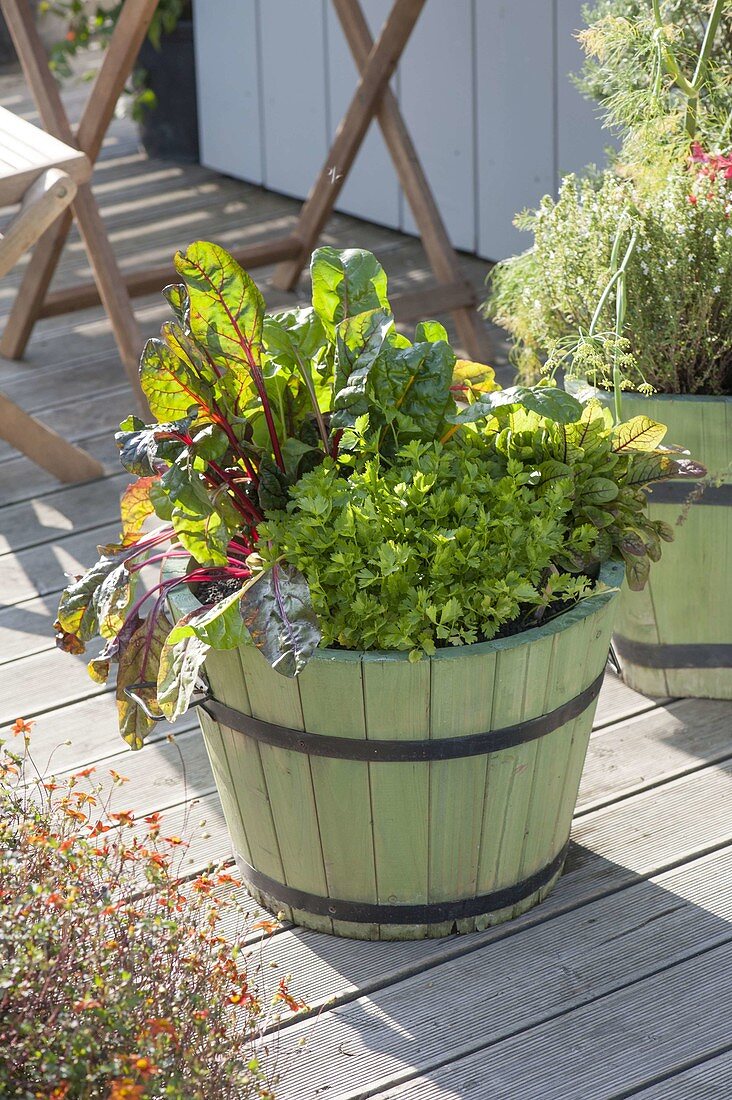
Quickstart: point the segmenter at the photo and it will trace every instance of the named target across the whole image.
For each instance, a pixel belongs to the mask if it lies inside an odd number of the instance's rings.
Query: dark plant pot
[[[193,26],[192,20],[181,20],[172,33],[162,36],[160,51],[156,50],[148,40],[144,43],[138,55],[138,64],[146,73],[145,86],[152,90],[157,100],[156,108],[146,111],[139,125],[141,142],[150,157],[197,163],[199,159],[198,125]]]
[[[0,14],[0,68],[12,64],[16,61],[16,53],[6,24],[4,18]]]
[[[411,664],[406,654],[319,649],[296,681],[276,673],[252,645],[207,654],[205,668],[212,694],[198,713],[240,872],[254,899],[303,927],[358,939],[413,939],[483,929],[523,913],[546,897],[561,872],[624,569],[608,562],[599,576],[607,588],[546,624],[501,640],[439,650],[434,656]],[[191,590],[179,586],[168,598],[176,618],[201,607]],[[187,564],[180,558],[166,564],[165,576],[183,575]]]

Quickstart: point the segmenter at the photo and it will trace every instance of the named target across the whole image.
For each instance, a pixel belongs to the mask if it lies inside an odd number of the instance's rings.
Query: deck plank
[[[716,1057],[705,1060],[679,1072],[661,1070],[660,1081],[632,1094],[638,1100],[726,1100],[729,1095],[729,1083],[732,1076],[732,1046]]]
[[[123,472],[110,477],[87,483],[54,490],[47,495],[7,506],[0,513],[0,557],[51,542],[73,533],[79,534],[117,520],[119,516],[119,496],[131,477]]]
[[[284,1083],[280,1100],[310,1100],[325,1092],[334,1100],[355,1100],[383,1092],[412,1077],[424,1074],[519,1034],[530,1045],[531,1030],[698,955],[732,942],[732,898],[723,886],[732,871],[732,847],[723,852],[634,886],[434,968],[311,1021],[293,1025],[286,1039],[310,1037],[311,1056],[304,1055],[297,1070]],[[447,1005],[451,1026],[444,1027]]]
[[[510,923],[479,933],[437,941],[415,941],[399,944],[358,943],[334,939],[300,929],[282,936],[265,955],[299,976],[305,998],[317,1009],[331,1002],[346,1003],[380,989],[393,985],[397,990],[406,978],[484,948],[511,935],[523,936],[528,929],[591,902],[627,889],[640,880],[663,874],[710,851],[715,851],[732,842],[732,822],[720,807],[703,830],[698,830],[692,815],[703,811],[707,779],[721,797],[729,796],[730,780],[710,772],[702,777],[685,778],[643,795],[632,795],[621,805],[596,811],[574,822],[573,842],[565,873],[549,897],[539,906]],[[654,847],[648,843],[647,831],[670,819],[681,818],[668,842],[662,836]],[[318,1024],[321,1036],[330,1017],[322,1016]]]
[[[507,1100],[619,1100],[633,1094],[662,1073],[685,1069],[689,1062],[704,1056],[712,1058],[732,1040],[728,1014],[709,1011],[709,1004],[725,1005],[732,995],[732,946],[726,944],[535,1028],[412,1082],[408,1087],[368,1095],[411,1100],[451,1100],[456,1097]]]

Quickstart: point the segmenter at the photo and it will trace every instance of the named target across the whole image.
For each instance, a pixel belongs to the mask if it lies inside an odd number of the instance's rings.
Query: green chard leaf
[[[241,596],[240,608],[244,623],[254,643],[275,670],[288,677],[294,677],[300,673],[319,645],[321,636],[316,615],[313,609],[307,583],[302,574],[291,565],[276,563],[246,585]]]
[[[175,259],[176,269],[185,281],[190,299],[190,325],[193,338],[206,350],[215,366],[232,374],[241,402],[252,392],[254,375],[261,370],[264,301],[255,283],[233,258],[223,248],[208,242],[195,242],[183,253],[177,253]]]
[[[237,648],[248,641],[248,633],[243,621],[239,605],[242,590],[237,590],[214,605],[201,607],[183,617],[172,630],[167,643],[172,646],[185,638],[194,636],[210,647],[220,650]]]
[[[378,310],[390,311],[387,296],[387,280],[384,270],[371,253],[360,249],[338,250],[327,246],[314,251],[311,262],[312,298],[313,307],[329,337],[333,339],[339,324],[362,313]]]
[[[442,341],[448,344],[449,340],[447,331],[442,324],[433,320],[429,320],[418,323],[415,327],[415,343],[434,343]]]
[[[532,387],[516,386],[503,390],[498,390],[483,394],[472,404],[465,409],[447,418],[450,423],[457,424],[472,423],[492,415],[495,409],[508,405],[519,405],[553,422],[567,424],[578,421],[582,414],[582,406],[576,398],[557,387],[547,386],[536,386]]]
[[[161,423],[185,416],[191,408],[197,406],[205,413],[210,413],[213,400],[213,389],[199,377],[188,363],[177,356],[166,343],[158,339],[149,339],[144,347],[140,364],[140,382],[152,413]]]
[[[177,320],[185,331],[189,329],[189,320],[190,304],[187,289],[185,284],[176,283],[178,284],[170,284],[163,288],[162,295],[170,306]]]
[[[225,565],[227,561],[227,547],[240,522],[240,518],[225,490],[215,494],[210,491],[199,472],[186,463],[180,462],[170,467],[151,491],[158,515],[163,519],[170,521],[182,546],[202,565]]]
[[[388,338],[368,375],[365,394],[367,402],[371,428],[380,431],[390,427],[391,432],[385,441],[391,450],[410,439],[433,440],[441,434],[447,413],[455,406],[450,391],[455,360],[453,349],[444,341],[396,347]]]
[[[139,418],[130,415],[120,426],[120,431],[115,434],[121,464],[129,472],[139,476],[151,476],[159,474],[185,450],[186,444],[175,436],[187,434],[195,418],[189,416],[177,421],[146,426]]]
[[[367,395],[367,386],[369,375],[377,359],[389,346],[387,342],[393,327],[393,317],[380,308],[342,321],[337,327],[336,362],[333,411],[331,426],[335,430],[354,426],[357,417],[369,412],[369,399]]]

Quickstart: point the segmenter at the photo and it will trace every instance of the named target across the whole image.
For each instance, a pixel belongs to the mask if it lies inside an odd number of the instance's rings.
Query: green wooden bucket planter
[[[623,566],[609,563],[600,575],[608,589],[549,623],[508,639],[441,651],[434,657],[411,664],[404,654],[320,650],[296,680],[275,673],[254,647],[210,652],[205,666],[211,697],[200,706],[200,720],[239,869],[252,895],[264,906],[299,925],[342,936],[367,939],[422,938],[481,929],[522,913],[544,898],[561,874],[583,764],[608,651]],[[199,606],[191,591],[179,588],[172,599],[177,615]]]
[[[658,484],[649,493],[651,517],[665,520],[674,527],[676,541],[664,547],[662,560],[653,566],[649,583],[641,593],[624,589],[619,602],[614,645],[622,663],[625,682],[645,694],[732,699],[732,397],[658,395],[649,398],[625,394],[623,400],[624,416],[645,414],[668,426],[668,441],[681,443],[722,483],[707,488],[689,508],[684,503],[694,491],[694,485],[681,481]],[[685,519],[677,525],[683,511]]]

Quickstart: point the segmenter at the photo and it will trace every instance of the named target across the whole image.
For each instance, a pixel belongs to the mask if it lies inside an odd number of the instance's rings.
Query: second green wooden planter
[[[609,588],[545,625],[506,639],[438,652],[435,657],[411,663],[404,654],[319,650],[298,679],[287,679],[273,671],[255,648],[210,652],[205,665],[212,696],[198,712],[240,871],[254,898],[299,925],[354,938],[407,939],[480,929],[518,915],[543,899],[561,873],[584,759],[607,655],[622,566],[605,565],[600,580]],[[177,590],[173,609],[180,614],[197,605],[189,590]]]
[[[643,592],[622,591],[613,643],[622,661],[624,678],[631,687],[646,694],[732,699],[732,397],[658,395],[646,398],[630,393],[622,398],[624,417],[644,414],[666,425],[670,443],[680,443],[707,467],[712,483],[699,495],[688,481],[660,483],[649,492],[650,516],[664,520],[674,526],[675,541],[664,547],[661,561],[653,566],[649,582]]]

